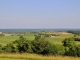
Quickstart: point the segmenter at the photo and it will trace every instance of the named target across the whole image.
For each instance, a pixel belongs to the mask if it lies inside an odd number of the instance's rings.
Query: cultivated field
[[[47,40],[55,44],[62,44],[62,41],[66,38],[73,37],[74,35],[75,34],[67,33],[62,33],[58,36],[47,37],[46,40]],[[19,37],[18,35],[15,35],[11,36],[1,36],[0,39],[0,44],[5,45],[12,42],[13,41],[17,40]],[[24,37],[28,40],[34,40],[35,37],[34,34],[26,34]],[[80,42],[77,42],[78,45]]]
[[[46,37],[46,41],[47,40],[55,44],[62,44],[62,41],[66,38],[73,37],[74,35],[75,34],[67,33],[63,33],[58,36],[48,37]],[[12,42],[13,41],[17,40],[19,37],[20,36],[14,35],[12,36],[1,36],[0,39],[0,44],[5,45]],[[35,37],[34,34],[26,34],[24,37],[28,40],[34,40]],[[76,42],[79,44],[80,42]]]

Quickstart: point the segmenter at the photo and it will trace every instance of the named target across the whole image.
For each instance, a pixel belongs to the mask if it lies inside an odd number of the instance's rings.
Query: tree
[[[13,52],[18,53],[16,52],[21,53],[25,53],[23,52],[31,53],[32,51],[31,41],[27,40],[25,40],[27,39],[22,36],[20,36],[18,40],[16,40],[11,43],[6,45],[3,49],[6,53],[7,52],[13,53],[11,52],[15,53]]]
[[[20,53],[25,52],[29,52],[27,53],[32,52],[31,45],[31,41],[27,40],[25,40],[27,39],[22,36],[20,36],[19,40],[14,41],[13,44],[15,44],[17,47]]]
[[[64,55],[65,54],[65,50],[64,46],[60,45],[56,44],[58,45],[55,45],[56,55]]]
[[[64,47],[64,46],[59,45],[55,45],[52,43],[46,40],[46,39],[39,36],[36,36],[37,39],[36,39],[32,41],[32,45],[33,47],[32,48],[34,53],[46,55],[64,55],[65,52]]]
[[[54,44],[50,43],[49,43],[47,47],[41,52],[43,55],[56,55],[56,48]]]
[[[2,45],[0,43],[0,53],[2,53]]]
[[[2,51],[3,49],[5,53],[6,52],[10,53],[14,51],[14,49],[12,43],[7,44],[4,48],[3,46]]]
[[[49,44],[50,43],[43,38],[40,38],[40,39],[32,41],[33,48],[32,48],[34,52],[34,53],[43,54],[41,53],[45,50],[43,49],[46,49]]]
[[[70,48],[75,46],[75,43],[74,38],[67,38],[62,41],[63,45],[63,46],[68,47]]]
[[[41,35],[35,35],[35,40],[39,40],[41,37]]]
[[[50,43],[46,49],[44,49],[43,53],[47,54],[48,56],[48,54],[51,55],[56,55],[54,56],[59,55],[64,55],[65,54],[65,50],[63,46],[61,45],[55,45],[51,43]]]
[[[63,45],[65,48],[65,55],[74,56],[76,56],[76,45],[74,39],[75,38],[67,38],[62,41]]]
[[[80,45],[77,45],[76,48],[77,56],[80,57]]]

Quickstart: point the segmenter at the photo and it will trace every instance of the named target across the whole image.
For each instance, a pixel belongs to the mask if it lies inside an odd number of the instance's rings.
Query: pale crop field
[[[80,58],[78,57],[73,57],[61,56],[45,56],[34,54],[0,54],[0,60],[80,60]]]
[[[16,59],[4,58],[0,58],[0,60],[26,60],[24,59]]]

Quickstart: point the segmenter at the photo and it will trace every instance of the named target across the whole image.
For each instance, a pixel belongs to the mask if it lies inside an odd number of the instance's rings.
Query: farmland
[[[45,34],[49,34],[50,36],[49,37],[45,37],[46,40],[54,44],[56,44],[60,45],[58,44],[62,45],[62,41],[66,38],[69,38],[74,37],[74,34],[65,32],[61,32],[60,34],[59,33],[60,32],[55,32],[51,33],[47,32],[43,34],[43,32],[32,33],[32,31],[30,34],[30,31],[27,35],[27,33],[23,34],[25,33],[18,34],[16,33],[12,35],[8,36],[0,36],[0,43],[3,47],[4,46],[10,43],[11,43],[16,40],[18,40],[20,36],[22,36],[26,38],[26,40],[30,40],[31,41],[35,39],[35,35],[36,35],[42,34],[42,38]],[[35,54],[21,53],[22,54],[16,53],[17,54],[13,53],[1,53],[0,56],[0,60],[79,60],[80,58],[79,57],[75,57],[74,59],[74,57],[64,56],[54,56],[52,55],[46,56]],[[60,35],[58,35],[56,36],[57,35],[53,36],[51,35],[53,34],[58,34]],[[80,44],[80,42],[76,42],[76,44]],[[80,36],[78,36],[76,37],[80,37]]]
[[[70,33],[64,34],[63,33],[58,36],[50,37],[46,37],[46,40],[51,41],[49,42],[61,44],[62,41],[66,38],[73,37],[75,35]],[[1,36],[0,39],[0,44],[6,45],[4,44],[11,43],[13,41],[17,40],[19,37],[18,35],[15,35],[11,36]],[[35,37],[34,34],[30,33],[31,34],[26,34],[24,37],[28,40],[34,40]]]
[[[68,33],[67,34],[63,33],[58,36],[48,37],[46,37],[46,41],[47,40],[55,44],[61,44],[62,42],[65,38],[69,38],[74,36],[74,34]],[[0,39],[0,44],[5,45],[12,42],[13,41],[17,40],[19,37],[18,35],[15,35],[11,36],[1,36]],[[26,34],[24,37],[28,40],[34,40],[35,37],[34,34],[30,33],[31,34]],[[79,42],[76,43],[79,44]],[[80,37],[79,35],[78,37]]]

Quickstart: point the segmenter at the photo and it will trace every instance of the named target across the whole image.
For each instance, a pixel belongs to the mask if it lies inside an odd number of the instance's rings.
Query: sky
[[[57,28],[75,28],[73,29],[78,28],[80,28],[80,0],[0,0],[0,29],[13,29],[11,28],[15,29],[13,28],[17,29],[20,28],[25,29],[29,28],[33,29],[37,28],[35,29],[43,29],[48,28],[52,29]]]

